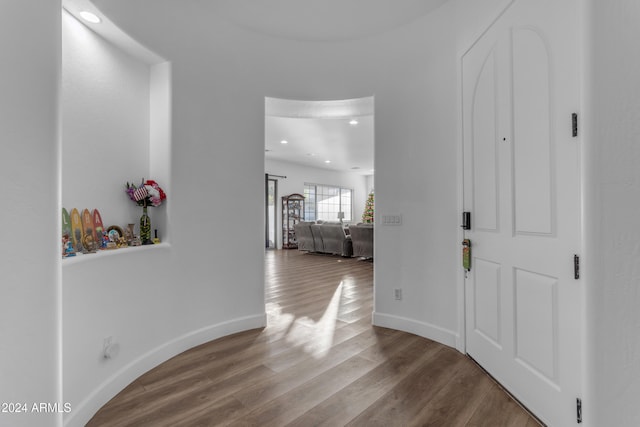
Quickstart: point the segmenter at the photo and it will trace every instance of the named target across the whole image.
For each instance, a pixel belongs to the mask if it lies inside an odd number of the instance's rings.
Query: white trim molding
[[[383,327],[399,330],[417,335],[435,341],[453,348],[458,348],[459,342],[459,335],[453,331],[428,323],[393,315],[374,312],[372,316],[373,325]]]
[[[353,99],[317,101],[309,100],[294,100],[266,97],[265,100],[265,115],[275,117],[300,118],[322,118],[326,119],[335,118],[374,116],[374,96]]]

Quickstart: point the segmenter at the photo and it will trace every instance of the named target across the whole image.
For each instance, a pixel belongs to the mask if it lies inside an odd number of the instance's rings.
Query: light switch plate
[[[402,215],[400,214],[389,214],[385,215],[381,216],[382,221],[382,225],[393,226],[397,226],[402,225]]]

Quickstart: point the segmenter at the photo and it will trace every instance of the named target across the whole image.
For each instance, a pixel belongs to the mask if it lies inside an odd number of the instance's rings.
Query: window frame
[[[338,185],[322,184],[305,182],[303,194],[305,197],[305,221],[315,221],[319,220],[328,221],[340,221],[337,217],[337,211],[338,212],[344,212],[345,214],[344,222],[353,222],[353,213],[354,191],[352,188]],[[335,218],[319,218],[318,215],[318,187],[324,187],[328,189],[337,190],[337,195],[336,195],[338,207]],[[344,194],[342,194],[347,191],[349,192],[349,204],[348,209],[344,209],[343,204]],[[310,214],[313,214],[313,219],[310,218]],[[313,196],[313,200],[310,200],[310,196]],[[321,195],[328,194],[323,192]]]

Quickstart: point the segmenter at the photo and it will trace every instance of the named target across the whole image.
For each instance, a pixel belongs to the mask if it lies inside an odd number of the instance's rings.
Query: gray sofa
[[[313,235],[311,229],[312,222],[301,222],[294,225],[294,228],[297,244],[298,249],[304,251],[314,251],[314,240]]]
[[[351,239],[352,240],[353,256],[360,257],[373,258],[373,244],[374,224],[357,224],[349,227]]]
[[[307,222],[301,222],[294,226],[299,250],[311,252],[327,253],[349,257],[353,255],[351,238],[345,234],[342,224],[330,222],[317,223]]]

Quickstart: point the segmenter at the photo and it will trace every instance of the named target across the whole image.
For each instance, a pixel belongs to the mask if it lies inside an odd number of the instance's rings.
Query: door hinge
[[[580,278],[580,258],[578,254],[574,255],[574,279],[577,280]]]
[[[582,423],[582,402],[580,398],[577,398],[576,401],[576,410],[577,422],[578,424]]]
[[[578,117],[577,113],[572,113],[572,135],[573,137],[577,137],[578,135]]]

